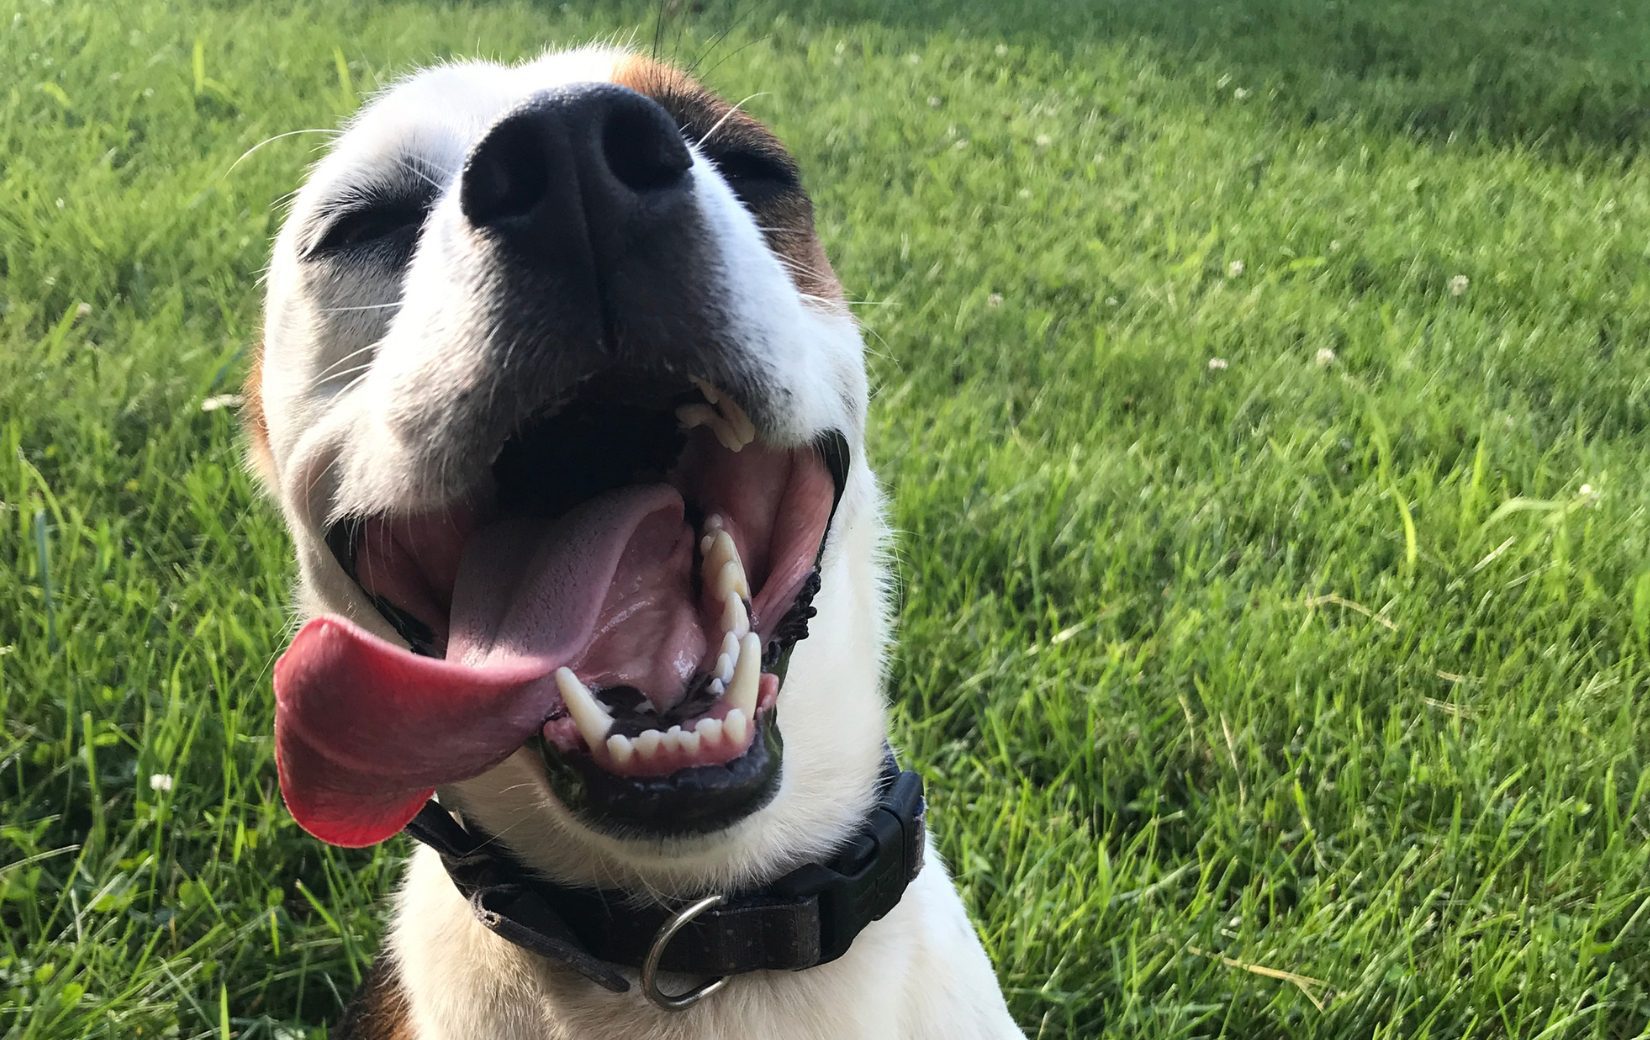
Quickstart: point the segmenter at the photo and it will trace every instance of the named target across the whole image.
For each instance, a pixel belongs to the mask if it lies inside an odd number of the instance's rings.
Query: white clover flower
[[[201,412],[211,412],[225,408],[233,408],[238,407],[244,403],[244,397],[240,394],[231,393],[212,396],[203,400],[200,406]]]
[[[1468,290],[1470,286],[1470,279],[1465,274],[1458,274],[1449,279],[1448,285],[1448,289],[1452,297],[1459,297],[1464,295]]]
[[[1229,363],[1226,359],[1219,357],[1213,357],[1208,360],[1207,366],[1210,371],[1221,371],[1225,370],[1229,367]]]
[[[1242,276],[1246,270],[1246,266],[1243,260],[1232,260],[1229,265],[1227,273],[1228,277],[1234,279]]]
[[[152,791],[164,793],[172,791],[174,786],[174,779],[172,775],[164,773],[156,773],[149,776],[149,786]]]
[[[1327,347],[1323,347],[1318,349],[1315,355],[1315,362],[1321,367],[1327,367],[1335,363],[1337,359],[1337,353],[1332,349]]]

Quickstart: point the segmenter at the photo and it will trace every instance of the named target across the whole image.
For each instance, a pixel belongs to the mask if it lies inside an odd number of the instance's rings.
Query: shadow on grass
[[[1062,0],[913,0],[815,0],[805,3],[751,3],[746,0],[709,0],[668,6],[663,36],[668,40],[678,19],[706,38],[733,27],[736,37],[783,34],[785,24],[812,27],[875,25],[918,39],[940,34],[1026,44],[1077,60],[1094,46],[1144,47],[1157,54],[1169,73],[1197,64],[1209,75],[1211,91],[1242,88],[1267,97],[1274,110],[1304,121],[1348,120],[1433,141],[1460,135],[1574,158],[1591,151],[1634,157],[1650,138],[1650,19],[1613,0],[1510,0],[1493,11],[1477,5],[1442,5],[1423,0],[1107,0],[1088,4]],[[634,23],[654,27],[657,7]]]

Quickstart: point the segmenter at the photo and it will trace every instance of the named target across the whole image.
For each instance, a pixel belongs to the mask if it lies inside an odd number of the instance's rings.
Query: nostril
[[[600,145],[607,167],[616,180],[635,193],[660,191],[677,185],[692,165],[692,157],[673,125],[661,110],[649,103],[645,105],[618,105],[609,112],[602,128]]]
[[[472,156],[464,173],[461,200],[462,208],[472,224],[478,227],[529,214],[549,190],[550,166],[547,141],[539,128],[528,121],[516,121],[500,125]]]
[[[672,207],[690,197],[685,188],[694,159],[674,119],[657,102],[612,84],[576,84],[544,92],[527,100],[498,120],[472,149],[462,176],[459,203],[471,225],[534,255],[563,250],[570,238],[600,237],[607,229],[622,228],[631,235],[640,222],[669,222],[681,211]]]

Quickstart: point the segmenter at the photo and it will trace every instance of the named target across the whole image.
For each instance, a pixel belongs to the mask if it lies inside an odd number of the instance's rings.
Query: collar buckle
[[[817,897],[819,908],[820,963],[831,962],[844,954],[867,923],[883,918],[897,904],[907,886],[921,870],[925,848],[925,806],[922,777],[915,772],[898,772],[837,866],[811,863],[789,874],[774,886],[775,893],[795,898]]]

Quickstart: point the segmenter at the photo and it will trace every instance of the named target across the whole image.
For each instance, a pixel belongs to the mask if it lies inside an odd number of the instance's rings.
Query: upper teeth
[[[708,536],[709,547],[703,554],[703,573],[715,583],[714,590],[720,599],[749,599],[750,593],[746,573],[734,542],[727,530],[719,528]]]
[[[603,749],[614,764],[623,767],[634,760],[644,761],[662,752],[682,751],[691,755],[725,740],[741,748],[754,721],[761,677],[762,639],[751,629],[747,601],[750,594],[748,578],[734,541],[721,516],[713,515],[706,519],[700,547],[706,584],[714,600],[722,602],[722,639],[707,690],[728,708],[714,719],[709,712],[697,719],[668,726],[662,721],[632,737],[614,732],[614,717],[569,667],[558,668],[554,676],[565,706],[585,744],[593,750]]]
[[[675,412],[683,429],[692,429],[701,425],[709,427],[723,446],[735,454],[755,439],[755,427],[746,412],[731,398],[703,380],[695,379],[694,382],[707,403],[693,403],[680,406]]]

